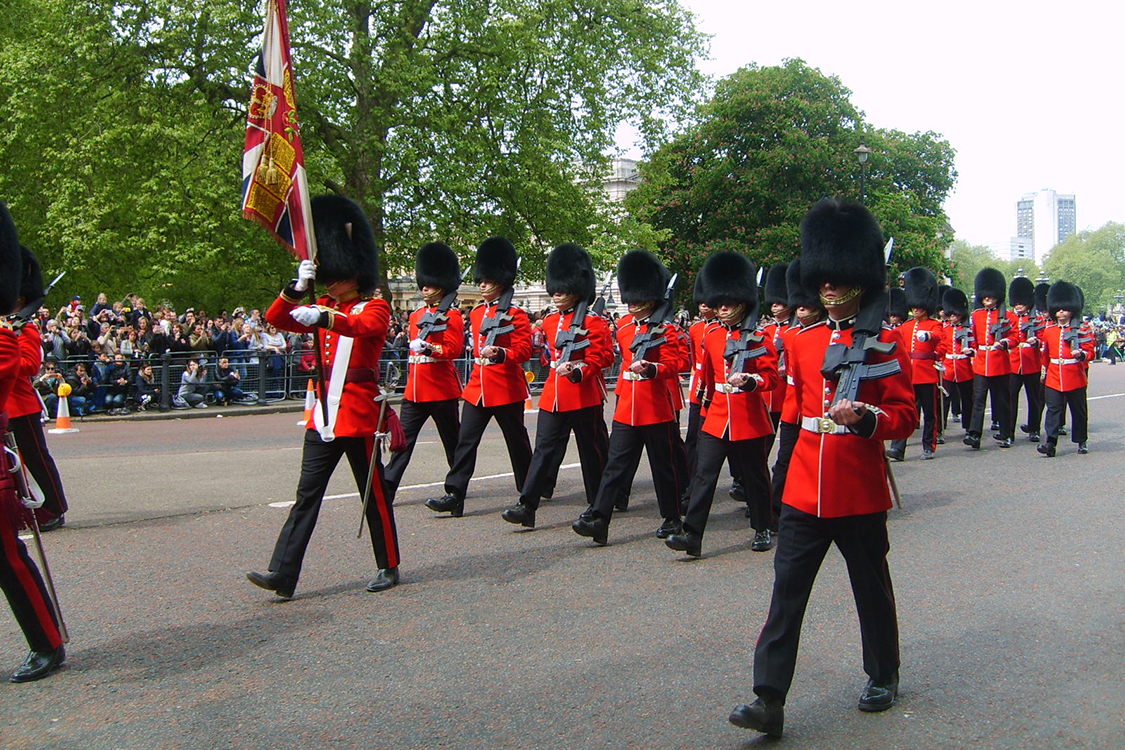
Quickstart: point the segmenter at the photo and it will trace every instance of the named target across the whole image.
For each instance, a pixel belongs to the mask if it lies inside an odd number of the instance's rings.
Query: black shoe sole
[[[783,729],[779,727],[768,726],[763,722],[759,722],[745,716],[736,710],[732,711],[728,718],[729,723],[739,728],[752,730],[760,732],[772,738],[781,738],[783,735]]]

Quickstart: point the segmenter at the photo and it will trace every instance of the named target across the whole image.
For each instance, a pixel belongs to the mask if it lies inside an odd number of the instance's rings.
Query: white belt
[[[966,359],[970,356],[966,354],[948,354],[944,356],[947,359],[959,360],[962,359]]]
[[[1069,358],[1065,358],[1061,359],[1057,358],[1051,358],[1051,364],[1062,365],[1070,365],[1079,363],[1079,359]]]
[[[434,357],[426,355],[411,355],[407,357],[408,364],[415,364],[432,363],[437,361]]]
[[[984,351],[991,351],[999,349],[999,345],[983,345],[978,347],[979,350]]]
[[[1029,343],[1023,342],[1018,344],[1018,348],[1033,348],[1036,346],[1034,345]]]
[[[801,416],[801,427],[808,431],[820,434],[844,434],[849,432],[846,426],[838,424],[830,418],[826,417],[817,417]]]

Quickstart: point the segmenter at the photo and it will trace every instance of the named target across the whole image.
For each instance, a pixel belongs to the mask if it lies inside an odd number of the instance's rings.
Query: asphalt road
[[[245,570],[264,570],[295,485],[300,457],[299,413],[258,416],[81,424],[78,434],[50,437],[72,504],[66,527],[45,537],[71,636],[66,669],[39,683],[0,686],[0,748],[110,750],[141,748],[744,748],[779,744],[725,722],[733,705],[750,699],[752,648],[768,608],[773,554],[749,551],[751,532],[738,504],[717,498],[700,560],[685,559],[651,536],[659,522],[647,467],[641,466],[630,511],[613,519],[609,547],[597,548],[568,529],[583,505],[578,469],[563,470],[556,499],[541,508],[537,530],[521,531],[498,518],[516,495],[498,430],[488,431],[477,473],[462,519],[435,516],[421,504],[443,477],[443,455],[431,429],[424,432],[396,506],[403,553],[403,585],[379,595],[362,590],[374,568],[368,540],[356,540],[359,505],[347,470],[336,472],[294,601],[282,603],[244,581]],[[916,440],[895,469],[905,507],[891,512],[891,567],[900,613],[903,664],[900,702],[885,714],[863,715],[854,708],[863,682],[858,628],[842,558],[830,553],[808,608],[796,678],[786,709],[786,748],[1125,748],[1125,535],[1118,488],[1125,433],[1125,368],[1093,365],[1090,455],[1078,457],[1069,443],[1050,461],[1024,440],[1007,452],[990,445],[975,454],[951,439],[933,462],[921,462]],[[6,609],[0,613],[0,666],[13,670],[27,653],[19,629]]]

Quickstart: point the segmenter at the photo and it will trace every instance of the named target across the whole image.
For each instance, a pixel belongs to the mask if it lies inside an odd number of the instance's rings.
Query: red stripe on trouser
[[[399,565],[399,553],[390,511],[386,501],[381,474],[378,468],[372,475],[372,499],[376,504],[382,527],[384,543],[388,559],[388,567],[393,568]],[[368,438],[368,445],[369,461],[375,461],[377,457],[374,451],[374,438]]]
[[[57,648],[62,645],[62,639],[52,615],[51,606],[45,599],[37,579],[24,561],[19,549],[20,544],[14,531],[5,523],[0,520],[0,542],[3,546],[6,563],[14,575],[14,580],[21,588],[43,634],[48,640],[51,648]]]

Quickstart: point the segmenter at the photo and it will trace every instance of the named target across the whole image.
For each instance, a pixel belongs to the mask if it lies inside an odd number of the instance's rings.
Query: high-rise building
[[[1076,231],[1076,202],[1074,194],[1061,194],[1049,189],[1043,189],[1035,193],[1024,194],[1016,205],[1017,232],[1012,241],[1014,251],[1016,242],[1030,243],[1036,263],[1040,265],[1054,246],[1062,242]]]

